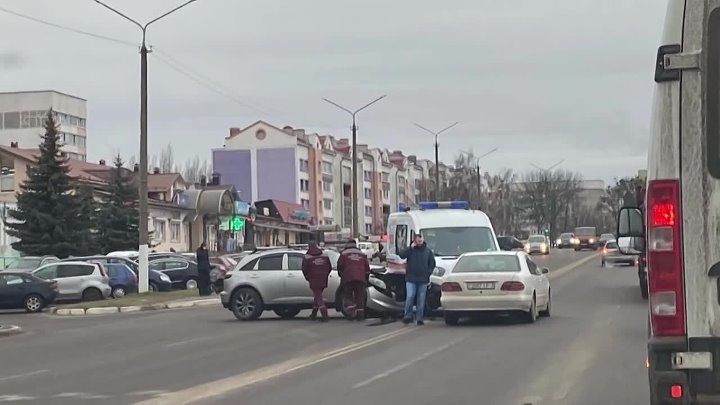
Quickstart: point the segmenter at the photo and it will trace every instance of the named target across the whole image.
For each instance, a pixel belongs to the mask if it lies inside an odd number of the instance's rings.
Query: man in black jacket
[[[422,235],[418,233],[415,235],[413,243],[406,249],[399,253],[400,258],[406,259],[406,272],[405,276],[406,288],[406,299],[403,323],[408,324],[413,321],[413,306],[417,307],[414,315],[417,325],[424,325],[424,312],[427,288],[430,281],[430,277],[436,265],[433,252],[428,248],[423,240]]]

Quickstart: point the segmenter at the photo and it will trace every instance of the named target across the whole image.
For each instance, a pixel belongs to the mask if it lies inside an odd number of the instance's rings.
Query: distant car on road
[[[626,255],[620,252],[617,241],[615,240],[609,240],[603,248],[601,258],[601,266],[604,267],[608,264],[624,264],[629,266],[633,266],[637,264],[636,256],[630,255]]]
[[[611,240],[615,240],[615,238],[614,234],[610,233],[603,233],[605,234],[601,234],[599,240],[599,246],[601,247],[605,246],[606,243]]]
[[[44,280],[26,272],[3,271],[0,275],[0,309],[24,309],[28,312],[34,313],[39,312],[48,305],[52,304],[55,300],[58,294],[58,283],[54,280]]]
[[[78,262],[57,262],[44,265],[34,270],[30,271],[34,276],[47,280],[56,280],[58,283],[58,293],[57,300],[73,300],[92,301],[104,299],[110,297],[111,291],[109,283],[109,279],[102,265],[98,263]]]
[[[574,248],[577,252],[583,249],[588,249],[597,250],[599,246],[599,241],[597,237],[596,228],[594,227],[578,227],[574,229],[574,234],[578,242]]]
[[[441,303],[447,325],[457,325],[461,317],[485,313],[520,313],[526,322],[532,323],[540,316],[549,317],[551,312],[551,292],[550,283],[546,275],[549,269],[538,267],[525,252],[476,252],[462,255],[455,266],[445,274],[442,289]]]
[[[574,234],[570,232],[565,232],[567,233],[562,233],[556,242],[556,246],[560,249],[567,248],[573,248],[579,244],[579,241],[576,239]]]
[[[543,235],[532,235],[528,238],[528,242],[526,245],[525,251],[531,255],[535,253],[546,255],[550,255],[550,248],[549,241],[547,237]]]

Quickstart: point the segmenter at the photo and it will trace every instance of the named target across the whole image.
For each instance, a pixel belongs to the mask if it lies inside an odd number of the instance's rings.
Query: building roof
[[[147,177],[148,185],[148,192],[166,192],[170,190],[178,180],[184,183],[184,179],[182,177],[179,173],[149,173]]]
[[[22,94],[45,93],[54,93],[73,98],[83,101],[87,102],[87,99],[86,99],[66,93],[54,90],[31,90],[27,91],[23,91],[5,92],[0,92],[0,96],[5,95]]]
[[[271,128],[276,130],[287,134],[291,136],[295,135],[284,130],[266,122],[262,120],[259,120],[241,129],[231,128],[231,134],[224,139],[228,140],[237,136],[243,133],[254,126],[258,124],[263,124]]]
[[[307,212],[306,208],[299,204],[278,200],[265,200],[270,202],[275,208],[278,214],[281,218],[283,222],[291,224],[308,225],[309,221],[304,221],[300,219],[294,218],[292,215],[293,211],[303,211]]]
[[[68,159],[67,164],[69,168],[69,176],[76,179],[100,182],[106,182],[110,169],[114,166],[110,166],[73,159]],[[11,146],[0,145],[0,150],[16,157],[31,162],[35,162],[40,153],[39,149],[21,148],[9,147]]]

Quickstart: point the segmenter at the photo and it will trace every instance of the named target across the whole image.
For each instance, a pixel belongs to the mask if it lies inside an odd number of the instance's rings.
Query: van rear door
[[[674,66],[676,72],[681,72],[680,135],[680,175],[682,235],[685,328],[688,354],[678,353],[671,358],[674,369],[687,369],[692,396],[698,398],[704,397],[707,403],[718,403],[720,399],[720,175],[720,0],[686,0],[681,53],[668,56],[666,65]]]

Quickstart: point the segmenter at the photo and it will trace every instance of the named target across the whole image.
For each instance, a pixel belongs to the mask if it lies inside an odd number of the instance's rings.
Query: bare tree
[[[512,187],[518,177],[509,168],[497,174],[493,175],[486,172],[484,176],[487,187],[486,192],[483,196],[485,202],[483,208],[492,220],[495,230],[501,234],[510,235],[518,233],[517,211],[518,211],[515,201],[515,191]]]
[[[525,218],[529,223],[539,229],[546,225],[550,225],[550,234],[555,235],[562,218],[564,227],[568,222],[568,217],[573,209],[572,204],[579,191],[580,175],[575,173],[560,170],[552,171],[537,170],[529,172],[523,176],[523,182],[517,199],[522,210]]]
[[[200,182],[200,178],[204,175],[207,179],[211,173],[211,166],[207,160],[207,159],[201,161],[199,156],[195,156],[194,158],[186,162],[182,170],[182,175],[185,180],[189,182],[196,183]]]
[[[132,155],[127,161],[125,164],[125,168],[126,166],[129,170],[133,170],[135,165],[137,162],[135,155]]]
[[[175,172],[174,155],[172,145],[168,144],[160,153],[159,160],[157,166],[162,173],[170,173]]]

